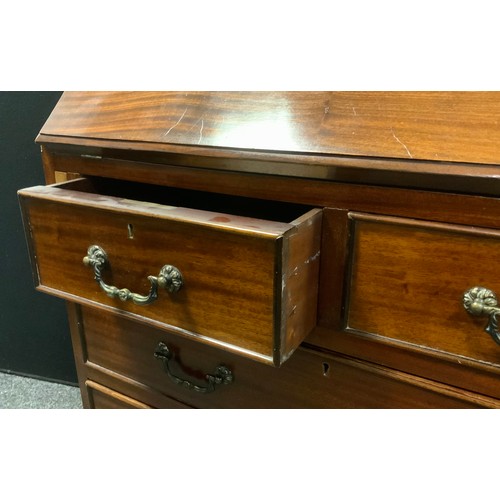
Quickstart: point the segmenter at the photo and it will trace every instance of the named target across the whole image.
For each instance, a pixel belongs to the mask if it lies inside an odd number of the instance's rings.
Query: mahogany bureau
[[[500,406],[500,307],[494,292],[500,293],[500,94],[484,92],[65,92],[38,136],[47,185],[23,189],[19,193],[36,288],[65,299],[84,408],[496,408]]]

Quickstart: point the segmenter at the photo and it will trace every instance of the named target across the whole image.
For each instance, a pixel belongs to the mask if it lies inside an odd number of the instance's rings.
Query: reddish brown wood
[[[51,147],[69,147],[73,155],[83,154],[104,157],[123,157],[133,160],[148,158],[154,162],[308,178],[414,187],[489,194],[498,194],[499,92],[315,92],[304,93],[262,92],[190,92],[152,92],[118,93],[74,92],[66,93],[44,127],[37,141]]]
[[[301,154],[308,153],[327,155],[362,156],[498,164],[500,94],[496,92],[66,92],[41,131],[42,136],[62,136],[120,141],[216,147]]]
[[[165,212],[151,205],[138,212],[132,205],[91,203],[85,198],[86,182],[70,204],[39,190],[27,205],[43,202],[51,210],[39,211],[35,239],[43,242],[42,261],[60,291],[73,282],[73,291],[58,294],[94,307],[68,306],[84,406],[90,406],[85,381],[105,387],[102,405],[117,404],[115,393],[153,407],[193,406],[198,407],[496,407],[500,398],[500,363],[483,329],[485,320],[475,320],[457,306],[470,280],[488,279],[484,286],[497,287],[495,260],[500,223],[499,127],[500,93],[491,92],[437,92],[193,93],[66,93],[39,135],[48,182],[80,175],[153,184],[197,190],[200,197],[214,193],[304,204],[304,214],[314,207],[324,212],[320,236],[317,225],[302,233],[295,248],[290,221],[285,232],[268,222],[259,228],[284,249],[273,267],[277,275],[268,298],[282,296],[281,305],[262,322],[262,294],[252,291],[248,317],[257,316],[256,325],[239,323],[222,305],[218,320],[243,332],[259,330],[270,321],[282,325],[279,345],[297,345],[302,334],[293,340],[297,310],[307,329],[320,322],[306,339],[308,349],[299,348],[279,370],[183,337],[183,332],[142,314],[109,313],[111,305],[82,299],[71,274],[68,253],[54,254],[53,248],[72,231],[99,235],[112,245],[123,236],[112,230],[113,224],[144,224],[152,230],[146,253],[151,264],[167,244],[155,231]],[[165,377],[150,366],[151,349],[159,339],[171,342],[191,376],[207,373],[219,362],[229,362],[238,382],[207,398],[163,385]],[[212,259],[199,248],[200,233],[191,241],[185,240],[188,256],[198,246],[199,261]],[[115,276],[126,276],[134,291],[148,286],[130,279],[124,259]],[[312,249],[321,235],[320,254],[304,272],[294,273],[315,254]],[[232,311],[243,308],[235,293],[226,294]],[[305,286],[300,275],[308,282],[317,269],[319,265],[319,286]],[[66,265],[63,275],[56,277],[56,261]],[[243,228],[237,226],[223,234],[230,239]],[[181,327],[192,324],[189,316],[178,317]],[[357,211],[356,223],[350,226],[347,213]],[[207,332],[217,332],[218,325],[207,321]],[[71,221],[58,207],[69,207]],[[206,231],[221,231],[210,222]],[[281,276],[287,276],[286,287],[280,287]],[[96,226],[82,222],[90,216]],[[424,292],[427,282],[434,294]],[[39,243],[30,250],[39,254]],[[139,274],[151,273],[148,265]],[[280,254],[270,249],[265,256]]]
[[[89,398],[89,394],[86,388],[87,372],[85,363],[88,359],[83,328],[83,321],[81,307],[75,303],[67,301],[66,306],[68,316],[72,345],[79,385],[82,398],[83,408],[91,408],[91,402]]]
[[[162,145],[146,143],[125,143],[103,140],[70,138],[58,136],[40,136],[39,141],[54,154],[81,156],[86,159],[140,161],[158,165],[174,165],[207,168],[230,172],[234,171],[287,177],[312,178],[323,180],[428,189],[435,190],[437,185],[442,191],[496,195],[498,191],[499,167],[495,165],[465,163],[433,162],[418,160],[401,160],[391,158],[297,155],[217,148],[206,148],[195,146]]]
[[[42,162],[44,170],[44,175],[46,184],[52,184],[56,182],[56,170],[54,165],[52,161],[52,156],[48,150],[48,149],[41,145],[41,154]]]
[[[292,354],[295,350],[317,324],[318,284],[321,252],[322,210],[307,213],[292,224],[296,227],[284,235],[281,268],[282,279],[276,281],[277,287],[276,295],[281,298],[281,335],[282,351]]]
[[[453,387],[459,387],[480,394],[484,394],[494,398],[500,398],[500,371],[497,367],[438,351],[431,352],[425,348],[378,335],[370,334],[352,330],[346,331],[341,331],[325,327],[317,327],[307,338],[305,345],[321,348],[329,352],[335,352],[342,353],[357,359],[361,359],[400,371],[443,383]]]
[[[212,343],[264,362],[279,365],[287,359],[316,324],[316,309],[321,222],[321,210],[302,210],[303,216],[286,223],[160,205],[85,192],[92,185],[85,180],[67,183],[66,187],[41,187],[22,190],[20,196],[27,213],[28,236],[33,244],[33,255],[40,289],[68,299],[109,309],[118,309],[129,315],[151,322],[177,328],[180,334],[194,336],[203,342]],[[174,265],[180,269],[186,284],[175,296],[160,289],[158,300],[145,306],[108,297],[95,282],[93,270],[83,266],[82,260],[91,245],[100,245],[109,256],[109,268],[104,279],[107,284],[147,295],[150,286],[146,278],[151,275],[156,276],[165,265]],[[134,227],[132,238],[128,227]]]
[[[323,211],[322,237],[320,275],[319,286],[320,290],[318,304],[318,324],[327,326],[336,330],[343,329],[343,320],[345,297],[345,270],[348,260],[349,224],[348,211],[328,208]]]
[[[89,399],[91,402],[91,407],[97,409],[151,409],[151,406],[145,404],[106,387],[91,380],[86,380],[86,388],[89,394]]]
[[[99,374],[115,386],[125,388],[128,381],[139,380],[150,390],[141,394],[136,391],[136,397],[147,404],[150,396],[158,400],[163,396],[200,408],[409,408],[432,407],[437,408],[498,407],[496,400],[471,393],[355,360],[300,349],[279,369],[256,363],[238,356],[128,321],[110,314],[104,316],[93,309],[83,308],[84,335],[89,355],[88,368],[93,380],[101,381]],[[200,394],[172,382],[164,372],[161,363],[152,356],[160,341],[165,342],[174,353],[177,361],[170,364],[177,374],[199,385],[204,385],[204,375],[213,372],[216,365],[223,364],[231,369],[234,375],[234,383],[217,387],[213,393]]]
[[[463,308],[463,294],[469,289],[477,285],[500,291],[500,276],[491,257],[499,253],[500,245],[500,232],[400,219],[384,218],[353,214],[354,227],[353,246],[351,255],[352,265],[347,322],[349,328],[372,333],[426,347],[493,364],[500,368],[500,348],[484,331],[485,319],[472,317]]]
[[[321,207],[326,207],[387,215],[395,215],[437,221],[500,228],[500,201],[498,197],[469,195],[410,189],[394,188],[322,181],[289,177],[286,178],[237,172],[222,172],[215,170],[170,166],[166,168],[156,165],[139,162],[67,157],[55,155],[52,159],[58,170],[76,170],[85,175],[97,176],[185,188],[207,192],[221,193],[306,204]]]

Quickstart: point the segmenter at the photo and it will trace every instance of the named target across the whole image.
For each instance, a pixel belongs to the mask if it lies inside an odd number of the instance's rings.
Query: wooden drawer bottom
[[[86,360],[80,367],[80,372],[101,384],[155,407],[168,407],[171,400],[196,408],[462,408],[499,407],[497,400],[361,361],[301,348],[280,368],[267,366],[137,323],[109,313],[105,314],[91,308],[81,308],[79,334]],[[205,394],[174,383],[165,372],[162,361],[155,358],[154,353],[160,342],[167,344],[174,355],[170,367],[173,374],[201,387],[206,385],[205,374],[213,374],[216,367],[221,364],[231,370],[233,377],[232,384],[216,386],[214,391]]]

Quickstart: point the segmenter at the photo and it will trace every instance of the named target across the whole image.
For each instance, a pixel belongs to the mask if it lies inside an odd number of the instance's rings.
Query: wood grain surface
[[[496,92],[66,92],[41,131],[43,136],[65,136],[77,138],[106,139],[119,142],[128,141],[148,143],[185,145],[262,151],[367,157],[382,157],[403,159],[498,164],[500,137],[500,93]]]
[[[151,409],[151,406],[147,405],[106,387],[91,380],[87,380],[85,385],[88,393],[92,408],[101,409]]]
[[[83,226],[111,248],[126,235],[127,224],[133,224],[137,237],[126,244],[131,248],[147,233],[147,265],[136,250],[113,254],[110,282],[139,292],[147,288],[144,278],[160,265],[175,231],[158,230],[167,212],[151,204],[145,211],[126,203],[108,204],[108,215],[96,201],[67,199],[63,205],[50,194],[39,193],[46,208],[37,209],[35,235],[43,240],[42,262],[57,288],[74,287],[64,297],[84,305],[67,304],[84,405],[122,406],[131,403],[153,407],[252,408],[394,408],[499,407],[500,349],[484,331],[486,318],[472,318],[461,306],[465,289],[482,284],[500,293],[496,259],[500,232],[500,92],[67,92],[38,136],[48,182],[81,175],[104,178],[111,184],[125,181],[192,190],[201,198],[210,194],[256,198],[258,205],[278,201],[302,205],[305,213],[315,206],[321,213],[322,227],[303,224],[299,238],[294,238],[292,218],[272,220],[252,228],[215,220],[212,215],[182,232],[182,248],[173,257],[191,272],[198,265],[210,263],[195,276],[209,291],[208,296],[197,290],[196,303],[206,303],[210,313],[196,317],[175,312],[186,297],[173,301],[177,327],[166,327],[164,312],[152,319],[126,305],[119,310],[111,298],[106,305],[89,269],[79,269],[77,279],[69,260],[83,255],[63,246],[70,240],[82,242]],[[174,349],[178,371],[197,381],[221,362],[232,368],[236,381],[211,395],[200,395],[171,384],[152,353],[161,339]],[[272,349],[298,345],[302,334],[294,337],[298,312],[302,319],[297,325],[317,326],[280,369],[260,363],[236,350],[225,351],[203,336],[210,335],[218,342],[243,342],[244,348],[272,360]],[[217,280],[216,255],[235,245],[233,262]],[[205,327],[200,337],[186,336],[183,329]],[[319,285],[305,286],[302,279],[310,283],[319,273]],[[172,223],[184,225],[185,211]],[[289,280],[286,291],[275,276]],[[241,285],[250,268],[250,285]],[[248,241],[255,255],[247,256]],[[28,215],[33,199],[23,208]],[[81,301],[86,292],[96,297]],[[309,221],[321,216],[314,210]],[[39,254],[38,243],[30,249]]]
[[[68,172],[80,172],[84,175],[106,177],[110,179],[124,179],[132,181],[191,189],[203,192],[219,193],[258,198],[262,200],[277,200],[314,206],[423,219],[500,228],[500,200],[498,196],[477,196],[456,191],[457,186],[453,179],[444,182],[434,183],[432,190],[395,188],[352,182],[338,182],[296,177],[292,175],[272,175],[233,171],[229,172],[206,168],[202,169],[171,165],[165,166],[136,161],[115,160],[62,155],[49,155],[56,170]],[[491,191],[498,193],[498,186],[489,179],[481,179],[489,185]],[[441,192],[454,185],[455,191],[451,193]],[[293,173],[295,167],[290,165],[288,171]]]
[[[442,351],[500,366],[500,348],[484,330],[488,318],[473,317],[463,308],[463,293],[476,285],[500,291],[500,274],[497,259],[500,247],[500,232],[392,218],[380,218],[353,214],[354,232],[351,257],[352,265],[347,322],[349,328],[404,341],[419,346]]]
[[[85,192],[90,185],[85,179],[66,183],[67,188],[45,186],[23,190],[19,192],[25,212],[28,238],[32,241],[32,259],[36,264],[35,275],[39,288],[62,297],[110,309],[118,309],[129,315],[177,329],[180,334],[194,336],[204,343],[213,343],[261,361],[278,365],[285,361],[315,325],[319,266],[321,211],[302,209],[303,216],[288,223],[255,219],[180,207],[176,207]],[[169,294],[160,288],[158,300],[144,307],[107,296],[95,281],[93,270],[84,266],[82,260],[90,245],[99,245],[108,254],[109,264],[103,275],[105,283],[147,296],[150,286],[147,276],[157,276],[164,265],[175,265],[184,276],[184,285],[177,294]]]
[[[497,407],[499,403],[493,399],[360,361],[330,354],[323,354],[301,348],[280,368],[271,367],[216,349],[130,321],[112,314],[103,315],[94,309],[83,307],[81,317],[83,342],[88,356],[84,368],[90,378],[104,385],[112,386],[147,404],[171,407],[172,399],[197,408],[440,408],[464,408]],[[163,370],[162,363],[155,359],[153,354],[159,342],[167,343],[175,358],[170,364],[175,375],[199,385],[206,385],[205,375],[213,373],[216,366],[223,365],[231,369],[235,379],[232,384],[218,386],[213,393],[201,394],[174,383]]]

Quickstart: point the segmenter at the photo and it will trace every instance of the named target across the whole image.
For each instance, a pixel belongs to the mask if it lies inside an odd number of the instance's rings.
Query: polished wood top
[[[55,135],[78,139],[93,139],[115,141],[118,147],[125,147],[123,141],[133,141],[135,150],[152,144],[233,149],[260,152],[330,156],[391,158],[406,160],[428,160],[439,162],[460,162],[496,165],[500,163],[500,92],[66,92],[42,129],[39,141],[56,142]]]

